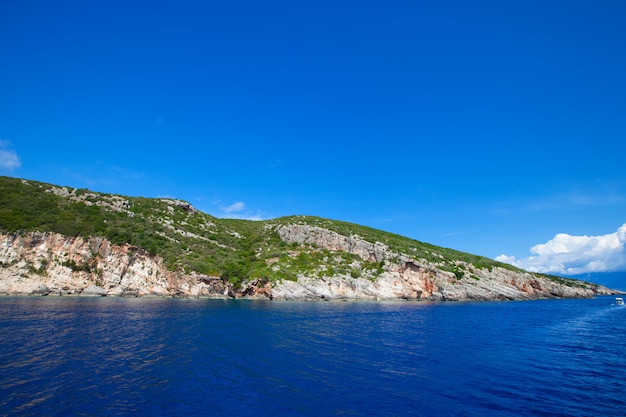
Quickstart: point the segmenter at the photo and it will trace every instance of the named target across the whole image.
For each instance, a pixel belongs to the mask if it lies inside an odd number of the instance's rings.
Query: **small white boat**
[[[623,298],[619,297],[618,296],[615,300],[615,304],[618,305],[624,305],[624,302]]]

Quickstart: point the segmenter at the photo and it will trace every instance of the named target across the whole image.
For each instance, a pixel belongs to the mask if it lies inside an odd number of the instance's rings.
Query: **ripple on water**
[[[625,381],[616,371],[626,367],[622,343],[626,309],[614,309],[603,299],[499,303],[275,303],[210,300],[150,300],[122,299],[2,298],[0,302],[0,414],[39,415],[204,415],[279,416],[346,415],[494,416],[619,415],[625,407]]]

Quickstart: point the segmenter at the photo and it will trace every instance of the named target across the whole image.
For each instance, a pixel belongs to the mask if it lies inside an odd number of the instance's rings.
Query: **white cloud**
[[[255,214],[249,213],[241,215],[229,215],[227,218],[243,220],[257,221],[261,221],[266,219],[259,213]]]
[[[21,167],[21,162],[17,154],[9,141],[4,141],[0,140],[0,169],[5,169],[11,171],[17,168]]]
[[[224,218],[245,220],[258,221],[265,220],[265,217],[260,210],[255,211],[248,209],[245,203],[239,201],[232,204],[228,206],[219,206],[220,214],[213,214],[219,218]],[[219,203],[220,199],[214,198],[211,204],[215,205]]]
[[[236,202],[228,206],[224,206],[220,207],[220,210],[226,213],[240,212],[240,211],[244,210],[246,206],[243,202]]]
[[[626,241],[626,224],[623,224],[616,232],[599,236],[574,236],[564,233],[560,233],[546,243],[535,245],[529,251],[535,255],[521,259],[517,259],[513,256],[502,255],[495,257],[497,261],[508,263],[532,272],[572,275],[594,272],[610,272],[626,270],[626,253],[624,245]]]

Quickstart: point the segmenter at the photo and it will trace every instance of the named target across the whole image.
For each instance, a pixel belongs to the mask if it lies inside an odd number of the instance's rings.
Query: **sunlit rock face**
[[[597,285],[567,281],[552,280],[541,276],[495,267],[491,269],[477,269],[468,263],[458,262],[459,268],[467,272],[461,275],[440,269],[437,265],[392,251],[380,242],[368,242],[357,236],[346,236],[318,227],[296,224],[277,226],[276,230],[282,240],[288,243],[306,244],[333,251],[342,251],[356,255],[365,261],[383,264],[381,272],[374,276],[353,277],[348,274],[331,274],[313,277],[301,273],[294,282],[289,280],[271,282],[260,277],[236,287],[217,276],[209,276],[168,270],[159,256],[151,256],[140,248],[128,245],[115,245],[103,238],[68,237],[53,233],[0,234],[0,293],[31,295],[136,296],[242,298],[252,298],[292,300],[328,300],[351,299],[381,300],[392,299],[421,300],[515,300],[541,298],[589,297],[598,294],[612,294],[611,290]]]
[[[206,297],[215,296],[224,296],[228,288],[219,277],[212,277],[168,271],[158,256],[152,257],[139,248],[128,245],[114,245],[102,238],[66,237],[58,234],[34,232],[22,235],[0,235],[0,293],[13,294],[66,295],[166,296]],[[46,293],[42,285],[49,289]]]
[[[405,254],[395,253],[382,243],[378,242],[373,243],[365,241],[357,236],[346,236],[318,227],[300,224],[277,226],[278,235],[287,243],[309,244],[330,250],[339,250],[355,254],[368,261],[385,261],[385,271],[373,280],[364,278],[353,278],[349,276],[331,276],[318,279],[302,276],[296,282],[286,281],[275,284],[272,293],[275,299],[408,299],[431,300],[515,300],[542,298],[561,298],[588,297],[598,294],[612,294],[611,290],[601,286],[591,285],[576,285],[572,282],[564,280],[560,282],[523,272],[512,271],[504,268],[478,269],[467,263],[459,261],[457,265],[463,270],[472,272],[459,277],[450,272],[442,270],[432,263],[414,259]]]

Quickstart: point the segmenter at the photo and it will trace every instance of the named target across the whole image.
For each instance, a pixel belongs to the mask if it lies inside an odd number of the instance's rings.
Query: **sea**
[[[615,304],[615,298],[494,302],[316,302],[186,299],[35,297],[1,297],[0,302],[0,416],[422,416],[601,416],[626,415],[626,307]]]

